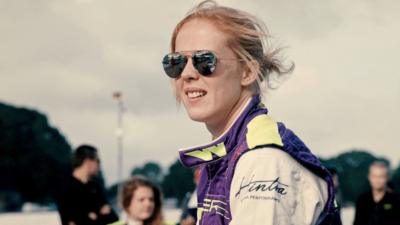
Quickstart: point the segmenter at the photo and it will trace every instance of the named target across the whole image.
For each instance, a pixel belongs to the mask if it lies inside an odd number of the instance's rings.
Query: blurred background
[[[183,168],[177,159],[179,148],[207,142],[210,138],[204,126],[188,119],[183,108],[175,103],[168,78],[162,70],[161,59],[169,50],[169,40],[174,27],[190,8],[200,2],[195,0],[145,1],[119,0],[0,0],[0,224],[23,224],[30,224],[46,224],[59,224],[53,195],[56,184],[71,172],[71,154],[73,149],[84,142],[98,147],[101,160],[99,180],[107,191],[110,201],[115,203],[118,183],[134,174],[143,174],[162,187],[166,201],[167,216],[174,220],[186,194],[194,189],[192,170]],[[268,27],[273,45],[286,47],[285,54],[288,60],[295,62],[296,68],[293,74],[284,81],[278,89],[265,91],[265,101],[273,117],[293,129],[327,166],[335,167],[339,175],[345,224],[352,224],[352,205],[358,195],[368,189],[367,174],[369,164],[378,158],[391,165],[392,185],[396,191],[400,191],[400,150],[397,141],[400,123],[400,75],[397,67],[400,49],[400,16],[397,12],[400,2],[393,0],[372,1],[366,0],[299,1],[221,0],[218,3],[247,11],[262,19]]]

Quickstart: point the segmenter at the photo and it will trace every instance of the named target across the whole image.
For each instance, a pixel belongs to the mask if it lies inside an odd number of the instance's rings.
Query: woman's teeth
[[[201,97],[205,95],[205,92],[200,91],[196,91],[194,92],[188,92],[188,97],[191,98],[196,98]]]

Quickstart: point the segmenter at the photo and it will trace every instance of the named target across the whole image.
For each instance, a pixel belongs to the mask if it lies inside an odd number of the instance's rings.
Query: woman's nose
[[[199,75],[197,70],[194,67],[192,62],[193,62],[191,58],[190,57],[184,69],[181,74],[181,76],[184,80],[185,81],[196,80],[198,79],[200,75]]]
[[[152,202],[153,201],[149,199],[145,201],[145,206],[147,207],[151,206]]]

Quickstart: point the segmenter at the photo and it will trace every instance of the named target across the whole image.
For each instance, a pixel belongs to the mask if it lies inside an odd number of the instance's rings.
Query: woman
[[[146,179],[142,177],[136,176],[130,179],[123,185],[121,195],[121,204],[124,210],[127,215],[127,221],[122,221],[111,224],[112,225],[162,225],[162,214],[161,210],[162,206],[161,194],[159,190],[156,186]]]
[[[261,22],[246,12],[226,7],[219,6],[213,1],[204,1],[187,14],[185,18],[177,24],[172,36],[171,45],[171,52],[164,57],[163,66],[167,75],[171,78],[177,100],[182,103],[191,119],[205,124],[212,137],[212,141],[204,145],[180,150],[180,157],[183,164],[190,167],[201,166],[201,176],[198,188],[198,224],[211,225],[265,224],[270,225],[285,224],[333,224],[332,219],[336,213],[332,180],[329,173],[296,135],[282,124],[274,121],[269,115],[267,110],[260,101],[263,83],[268,83],[271,73],[282,75],[291,71],[293,66],[286,68],[277,56],[278,51],[270,48],[266,45],[268,36]]]

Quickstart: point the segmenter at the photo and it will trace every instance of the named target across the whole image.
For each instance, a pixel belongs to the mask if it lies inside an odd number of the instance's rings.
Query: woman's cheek
[[[172,86],[173,84],[173,89],[175,96],[178,101],[181,101],[183,96],[182,95],[182,83],[179,78],[178,80],[174,80]]]

